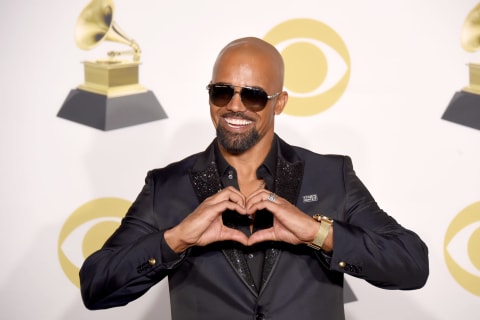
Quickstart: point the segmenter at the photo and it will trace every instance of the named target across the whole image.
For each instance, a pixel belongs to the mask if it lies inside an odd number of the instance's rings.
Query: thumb
[[[248,246],[254,245],[254,244],[267,241],[275,241],[277,240],[273,232],[273,228],[268,228],[270,229],[265,229],[257,231],[251,235],[248,239]]]
[[[238,242],[244,245],[248,245],[248,237],[242,232],[238,230],[233,229],[226,227],[222,233],[221,241],[222,240],[229,240]]]

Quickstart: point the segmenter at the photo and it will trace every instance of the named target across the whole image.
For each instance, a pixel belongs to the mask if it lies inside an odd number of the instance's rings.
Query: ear
[[[277,100],[274,109],[275,115],[277,115],[281,114],[288,101],[288,93],[285,91],[284,91],[280,93],[280,94],[277,98]]]

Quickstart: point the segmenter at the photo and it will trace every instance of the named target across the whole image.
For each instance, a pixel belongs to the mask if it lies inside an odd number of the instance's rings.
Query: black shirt
[[[264,261],[264,254],[267,244],[260,243],[249,247],[243,247],[244,256],[252,276],[255,282],[256,288],[259,292],[262,277]],[[274,139],[272,146],[265,160],[257,169],[256,174],[257,178],[265,181],[265,189],[275,192],[275,175],[277,152],[277,148],[276,139]],[[215,143],[215,156],[219,174],[223,187],[232,186],[239,190],[237,174],[235,168],[229,165],[220,152],[217,145]],[[253,227],[252,234],[258,230],[271,227],[273,221],[273,217],[268,211],[256,212]],[[238,224],[240,230],[248,236],[251,234],[250,227],[251,222],[247,216],[242,216],[238,219],[244,220]]]

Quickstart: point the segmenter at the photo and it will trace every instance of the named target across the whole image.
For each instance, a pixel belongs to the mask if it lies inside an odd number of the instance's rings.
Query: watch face
[[[316,214],[312,216],[312,218],[319,222],[325,221],[326,222],[330,224],[331,224],[335,221],[329,217],[328,217],[320,214]]]
[[[326,216],[321,216],[321,220],[322,222],[324,221],[331,224],[333,223],[333,219],[330,218]]]

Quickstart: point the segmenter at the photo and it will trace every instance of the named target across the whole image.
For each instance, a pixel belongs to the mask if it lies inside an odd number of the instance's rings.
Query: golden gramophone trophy
[[[163,119],[167,117],[165,113],[153,92],[139,84],[139,70],[141,50],[136,42],[125,35],[119,28],[117,24],[113,19],[114,5],[112,0],[92,0],[81,13],[77,21],[75,32],[75,42],[81,49],[88,50],[93,48],[105,40],[128,45],[133,50],[120,52],[112,50],[105,59],[84,62],[84,83],[76,88],[71,90],[57,115],[59,117],[105,131]],[[132,60],[122,60],[117,57],[125,55],[133,55]]]
[[[446,120],[480,130],[480,63],[469,63],[469,85],[464,88],[460,91],[455,93],[441,119]],[[461,36],[461,42],[463,49],[469,52],[474,52],[480,50],[480,3],[471,10],[466,19],[463,26]]]

